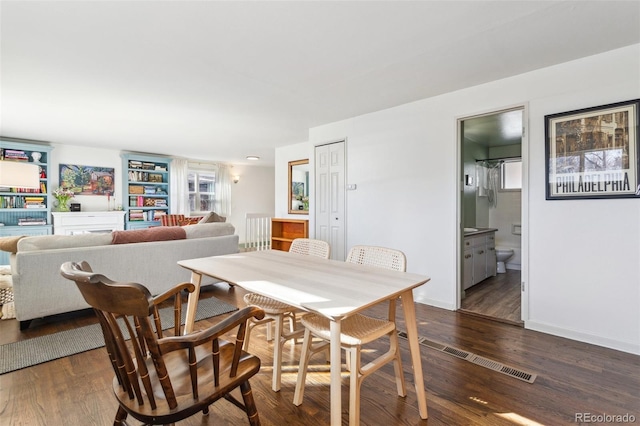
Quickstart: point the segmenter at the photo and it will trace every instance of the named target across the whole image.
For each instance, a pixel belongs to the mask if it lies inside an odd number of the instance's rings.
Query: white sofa
[[[190,281],[189,271],[177,265],[177,261],[187,259],[234,253],[238,252],[238,237],[233,226],[228,223],[208,223],[178,227],[163,228],[183,228],[186,239],[112,244],[112,240],[117,239],[115,233],[126,242],[133,235],[140,235],[139,230],[124,231],[102,234],[86,234],[66,236],[56,235],[25,237],[17,242],[17,252],[11,255],[11,266],[16,316],[22,330],[27,328],[33,319],[89,308],[74,283],[62,277],[60,273],[60,265],[67,261],[87,261],[95,272],[101,273],[115,281],[135,282],[145,285],[152,294],[158,294],[181,282]],[[162,232],[154,230],[164,227],[150,228],[147,232]],[[214,283],[211,279],[202,285]]]

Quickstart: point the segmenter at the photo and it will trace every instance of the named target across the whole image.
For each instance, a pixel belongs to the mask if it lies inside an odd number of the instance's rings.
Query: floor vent
[[[536,380],[537,375],[514,368],[484,357],[482,357],[472,353],[421,337],[418,338],[420,344],[456,357],[509,376],[532,384]],[[404,331],[398,331],[399,337],[407,339],[407,333]]]

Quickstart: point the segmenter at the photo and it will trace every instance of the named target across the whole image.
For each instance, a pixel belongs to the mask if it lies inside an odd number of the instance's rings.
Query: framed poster
[[[79,165],[59,164],[59,181],[60,187],[73,190],[76,195],[103,195],[112,196],[114,193],[114,168],[98,167]]]
[[[639,111],[640,99],[628,101],[545,116],[545,135],[546,199],[640,198],[638,123],[640,119]]]

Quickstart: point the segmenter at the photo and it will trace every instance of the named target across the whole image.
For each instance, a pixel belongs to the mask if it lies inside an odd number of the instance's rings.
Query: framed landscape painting
[[[72,190],[77,195],[105,195],[112,196],[114,193],[114,168],[98,167],[79,165],[59,164],[60,178],[59,182],[61,187]]]
[[[546,199],[640,198],[640,170],[638,130],[640,99],[544,116],[545,117]]]

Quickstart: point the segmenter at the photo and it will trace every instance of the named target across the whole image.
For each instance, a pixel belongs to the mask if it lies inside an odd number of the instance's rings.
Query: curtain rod
[[[489,162],[498,161],[513,160],[517,160],[522,158],[520,157],[503,157],[501,158],[480,159],[477,159],[474,161],[479,162]]]

